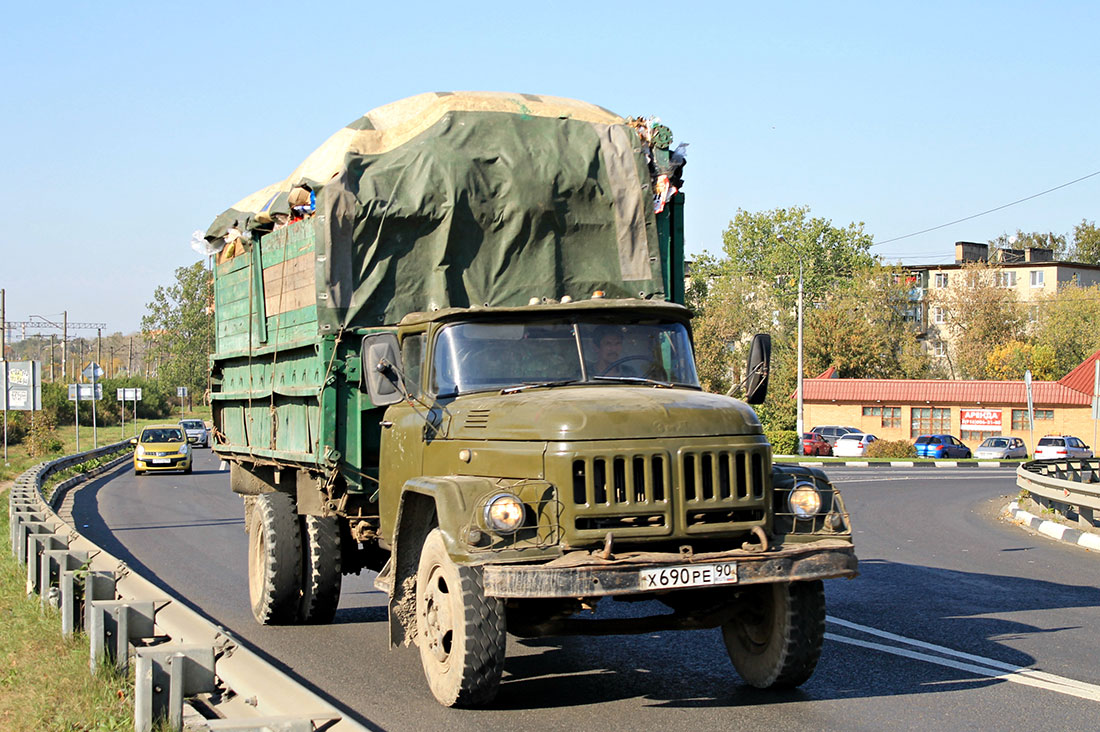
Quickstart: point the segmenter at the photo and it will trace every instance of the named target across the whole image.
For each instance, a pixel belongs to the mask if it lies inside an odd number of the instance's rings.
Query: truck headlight
[[[525,514],[524,504],[514,495],[509,493],[502,493],[494,496],[487,502],[484,511],[484,517],[485,525],[491,530],[499,534],[511,534],[520,528],[524,522]]]
[[[812,517],[820,511],[822,498],[812,483],[800,483],[789,493],[788,504],[790,511],[798,517],[804,519]]]

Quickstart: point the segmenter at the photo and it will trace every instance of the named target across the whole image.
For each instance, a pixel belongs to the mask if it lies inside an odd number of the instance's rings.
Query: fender
[[[391,544],[391,557],[386,569],[376,582],[376,586],[389,589],[390,646],[411,645],[416,637],[415,580],[423,542],[433,528],[440,528],[449,554],[458,563],[467,563],[468,553],[461,543],[462,532],[472,519],[471,511],[479,499],[503,488],[497,481],[491,478],[463,476],[437,476],[411,478],[403,486]]]

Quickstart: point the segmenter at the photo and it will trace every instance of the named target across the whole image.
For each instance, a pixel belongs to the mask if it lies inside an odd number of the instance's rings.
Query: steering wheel
[[[648,356],[640,355],[629,355],[618,359],[610,364],[598,375],[601,376],[607,376],[611,371],[628,362],[635,361],[648,361],[650,360]]]

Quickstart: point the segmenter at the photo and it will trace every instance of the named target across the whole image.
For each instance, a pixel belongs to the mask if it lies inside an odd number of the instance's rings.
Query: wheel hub
[[[430,576],[427,588],[424,614],[421,620],[423,624],[423,637],[427,644],[427,648],[439,663],[445,663],[449,657],[453,635],[453,614],[451,610],[452,595],[445,579],[439,571],[439,568],[434,568]]]

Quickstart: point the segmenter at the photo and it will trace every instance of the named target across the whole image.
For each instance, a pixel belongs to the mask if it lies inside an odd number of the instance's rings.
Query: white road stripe
[[[827,639],[965,671],[980,675],[1053,691],[1100,703],[1100,686],[1043,672],[1011,665],[1006,663],[906,637],[832,617],[827,615],[827,622],[871,635],[981,664],[965,663],[902,648],[848,637],[826,632]]]

